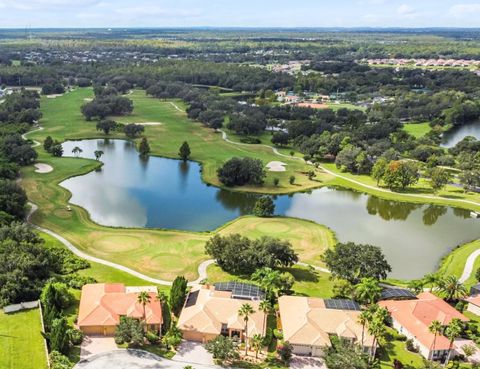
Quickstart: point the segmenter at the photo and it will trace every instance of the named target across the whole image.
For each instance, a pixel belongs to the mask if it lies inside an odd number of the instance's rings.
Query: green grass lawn
[[[38,309],[34,309],[10,314],[6,314],[0,311],[0,368],[5,369],[43,369],[47,368],[47,362],[45,348],[43,338],[41,335],[41,326],[40,313]]]
[[[424,122],[422,123],[408,123],[404,124],[403,129],[408,133],[412,135],[417,138],[419,138],[425,135],[432,130],[428,122]]]
[[[398,360],[403,364],[405,369],[409,369],[422,368],[423,360],[420,354],[414,353],[407,350],[406,347],[405,341],[401,341],[395,338],[397,334],[392,328],[388,328],[388,335],[386,340],[386,344],[381,347],[378,352],[380,360],[380,369],[394,369],[393,363],[394,359]]]
[[[467,259],[469,255],[480,248],[480,240],[476,240],[456,248],[448,255],[442,260],[441,265],[439,269],[439,273],[444,276],[451,275],[458,277],[462,275],[465,265]],[[475,275],[475,271],[480,268],[480,258],[477,258],[474,264],[473,272],[469,279],[465,283],[467,287],[469,287],[476,283]]]
[[[341,103],[329,102],[331,103],[327,103],[329,109],[333,110],[334,111],[339,111],[337,110],[342,109],[357,110],[366,111],[366,108],[359,106],[347,103]]]

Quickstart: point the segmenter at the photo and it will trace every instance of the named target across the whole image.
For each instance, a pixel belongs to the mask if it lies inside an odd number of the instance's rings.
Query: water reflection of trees
[[[248,193],[242,193],[225,190],[218,190],[216,194],[216,200],[221,203],[224,208],[228,210],[239,210],[241,215],[247,214],[251,214],[256,201],[260,195]]]
[[[440,217],[446,214],[447,212],[447,208],[442,206],[433,205],[429,205],[431,206],[426,207],[423,212],[423,223],[428,226],[430,226],[436,223]]]
[[[418,208],[422,206],[421,205],[410,203],[399,202],[395,201],[382,199],[374,196],[369,196],[367,202],[367,210],[370,215],[379,215],[383,219],[388,221],[393,220],[406,220],[411,213]]]
[[[453,208],[453,214],[458,217],[465,219],[469,219],[470,217],[470,211],[468,210],[463,209],[459,208]]]

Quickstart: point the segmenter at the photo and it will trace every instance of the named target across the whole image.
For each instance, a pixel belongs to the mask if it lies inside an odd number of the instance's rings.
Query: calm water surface
[[[478,121],[461,126],[457,128],[454,128],[444,133],[442,141],[442,146],[448,148],[453,147],[464,138],[468,136],[472,136],[479,140],[480,140],[480,121]]]
[[[81,157],[94,158],[94,150],[104,151],[102,168],[82,176],[70,178],[60,184],[72,193],[71,203],[79,205],[88,210],[92,219],[97,223],[110,226],[164,228],[197,231],[212,230],[241,215],[250,214],[258,195],[232,192],[208,186],[201,179],[200,166],[193,162],[183,163],[177,160],[152,157],[142,160],[131,142],[122,140],[83,140],[63,143],[65,156],[73,156],[72,150],[76,145],[83,150]],[[376,197],[351,191],[323,188],[307,193],[279,196],[275,198],[277,214],[308,219],[330,227],[336,233],[339,240],[373,244],[381,247],[393,268],[392,278],[416,278],[434,270],[441,257],[458,244],[480,238],[480,221],[470,218],[468,211],[438,206],[412,204],[383,200]]]

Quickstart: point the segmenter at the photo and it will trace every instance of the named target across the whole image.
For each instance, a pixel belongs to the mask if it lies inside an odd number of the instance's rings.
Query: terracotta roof
[[[210,334],[220,334],[222,329],[222,324],[227,324],[228,328],[233,329],[244,330],[245,324],[243,318],[238,315],[238,311],[243,304],[247,303],[251,305],[255,312],[249,317],[248,326],[248,336],[251,337],[255,334],[265,335],[264,318],[265,314],[259,310],[259,301],[236,299],[231,297],[231,292],[223,291],[215,291],[214,286],[196,286],[190,291],[190,295],[195,297],[190,304],[188,302],[184,307],[179,318],[177,326],[182,330],[187,331],[195,331]]]
[[[281,296],[278,301],[284,340],[293,344],[319,346],[331,346],[329,335],[335,334],[340,337],[352,339],[361,343],[362,331],[362,325],[358,323],[359,311],[332,309],[327,309],[323,299],[295,296]],[[365,329],[364,336],[364,345],[369,346],[373,345],[373,337],[368,334]]]
[[[144,290],[148,292],[150,297],[150,303],[146,304],[145,308],[147,324],[162,324],[162,315],[160,302],[156,299],[157,293],[151,292],[157,288],[147,287],[126,287],[122,284],[85,284],[82,289],[77,326],[107,326],[118,325],[121,316],[126,316],[141,319],[143,319],[143,305],[137,302],[138,296],[140,291]]]
[[[448,325],[453,318],[457,318],[463,321],[469,321],[466,317],[443,300],[428,292],[423,292],[417,296],[417,300],[408,300],[398,301],[388,300],[380,302],[379,305],[387,308],[394,319],[414,336],[423,345],[431,350],[448,350],[450,344],[448,339],[443,336],[437,336],[435,343],[435,348],[433,348],[434,336],[428,329],[433,320],[437,320],[444,326]]]

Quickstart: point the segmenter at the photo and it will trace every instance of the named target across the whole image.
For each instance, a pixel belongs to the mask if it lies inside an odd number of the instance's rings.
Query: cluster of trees
[[[80,288],[82,283],[91,279],[80,277],[75,271],[89,267],[88,262],[78,258],[66,249],[54,247],[46,247],[43,240],[24,223],[14,222],[10,224],[0,227],[0,306],[38,299],[43,287],[49,279],[54,278],[65,283],[74,288]]]
[[[225,185],[230,187],[233,186],[242,186],[247,184],[254,185],[259,185],[263,183],[264,178],[266,175],[263,164],[261,160],[247,157],[243,158],[237,158],[235,157],[228,160],[222,167],[217,170],[217,174],[220,181]]]
[[[280,267],[287,267],[291,266],[298,261],[298,256],[293,249],[290,242],[268,237],[263,237],[257,240],[252,240],[237,234],[233,234],[225,237],[216,235],[207,242],[205,248],[206,253],[213,258],[222,269],[233,274],[242,275],[250,275],[258,269],[266,267],[274,269]]]
[[[65,88],[61,81],[50,81],[49,82],[43,85],[42,88],[41,93],[44,95],[58,94],[62,94],[65,92]]]
[[[85,118],[89,121],[96,118],[101,120],[108,116],[117,115],[123,115],[130,114],[133,110],[133,102],[128,98],[120,95],[116,88],[112,87],[104,87],[98,86],[94,88],[95,98],[90,102],[88,102],[81,107],[81,111]]]

